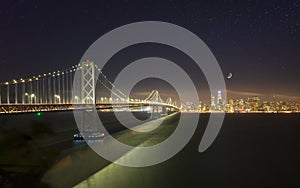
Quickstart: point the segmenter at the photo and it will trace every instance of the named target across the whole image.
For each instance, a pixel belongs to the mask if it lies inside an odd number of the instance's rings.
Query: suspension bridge
[[[107,110],[120,109],[136,109],[149,106],[152,112],[161,111],[180,111],[176,104],[170,97],[164,101],[157,90],[153,90],[145,99],[133,99],[128,97],[121,91],[104,75],[102,71],[94,62],[88,60],[76,65],[75,65],[67,69],[58,71],[41,74],[28,78],[22,78],[0,83],[0,113],[22,113],[44,111],[50,111],[73,110],[77,108],[86,108],[87,103],[95,105],[97,109]],[[80,84],[79,88],[75,88],[79,84],[73,84],[75,80],[75,71],[79,77],[76,81]],[[74,90],[78,91],[75,96],[72,92]],[[95,75],[99,75],[96,79]]]

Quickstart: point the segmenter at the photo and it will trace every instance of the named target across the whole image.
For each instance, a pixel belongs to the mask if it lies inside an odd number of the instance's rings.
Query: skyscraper
[[[219,89],[217,95],[217,110],[220,111],[224,111],[225,109],[225,101],[223,101],[222,97],[222,93]]]
[[[210,111],[215,110],[215,105],[216,107],[215,102],[215,97],[213,96],[211,96],[211,105],[210,110],[212,110]]]
[[[222,97],[222,93],[219,89],[218,91],[217,98],[217,103],[218,105],[222,105],[223,104]]]

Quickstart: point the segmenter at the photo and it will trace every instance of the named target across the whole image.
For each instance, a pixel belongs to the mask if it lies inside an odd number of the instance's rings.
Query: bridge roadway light
[[[56,95],[55,93],[54,97],[58,99],[58,103],[61,103],[60,96],[61,95]]]
[[[27,92],[24,94],[27,98],[27,103],[29,103],[29,94]]]
[[[36,102],[36,99],[35,96],[36,98],[35,94],[31,94],[30,96],[31,104],[33,103],[33,97],[35,100],[34,101]]]
[[[79,98],[80,97],[76,96],[73,98],[75,99],[75,103],[78,103],[79,101],[78,102]]]

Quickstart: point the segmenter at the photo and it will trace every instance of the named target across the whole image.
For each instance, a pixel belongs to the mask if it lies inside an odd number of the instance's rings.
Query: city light
[[[230,99],[227,101],[223,100],[219,91],[218,93],[217,102],[214,96],[211,96],[210,104],[202,104],[201,100],[198,107],[191,102],[187,102],[182,104],[181,111],[184,112],[189,112],[212,113],[216,113],[220,112],[231,113],[294,113],[298,113],[300,110],[300,104],[295,101],[289,101],[287,102],[283,100],[277,100],[275,96],[271,101],[261,99],[257,96],[252,97],[248,97],[246,100],[241,98],[239,99]]]

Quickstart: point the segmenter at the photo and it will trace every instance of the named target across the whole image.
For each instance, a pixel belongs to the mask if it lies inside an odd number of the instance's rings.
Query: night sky
[[[196,34],[206,43],[217,59],[225,76],[229,73],[233,72],[233,78],[226,81],[229,97],[245,97],[253,95],[258,95],[263,97],[275,95],[285,98],[299,100],[300,92],[299,82],[300,78],[300,1],[294,1],[206,1],[140,1],[71,1],[67,2],[55,1],[20,0],[16,1],[0,1],[0,81],[23,78],[67,68],[79,62],[83,54],[92,43],[105,33],[115,28],[132,22],[153,20],[169,22],[186,28]],[[148,47],[141,45],[134,50],[130,49],[117,55],[116,59],[127,61],[136,59],[149,55],[153,55],[164,52],[167,58],[180,60],[180,66],[187,66],[187,70],[196,81],[198,90],[205,90],[205,81],[198,81],[205,79],[198,70],[193,70],[191,62],[180,53],[162,46],[163,52],[150,45]],[[113,78],[117,72],[111,67],[106,68],[106,74]]]

